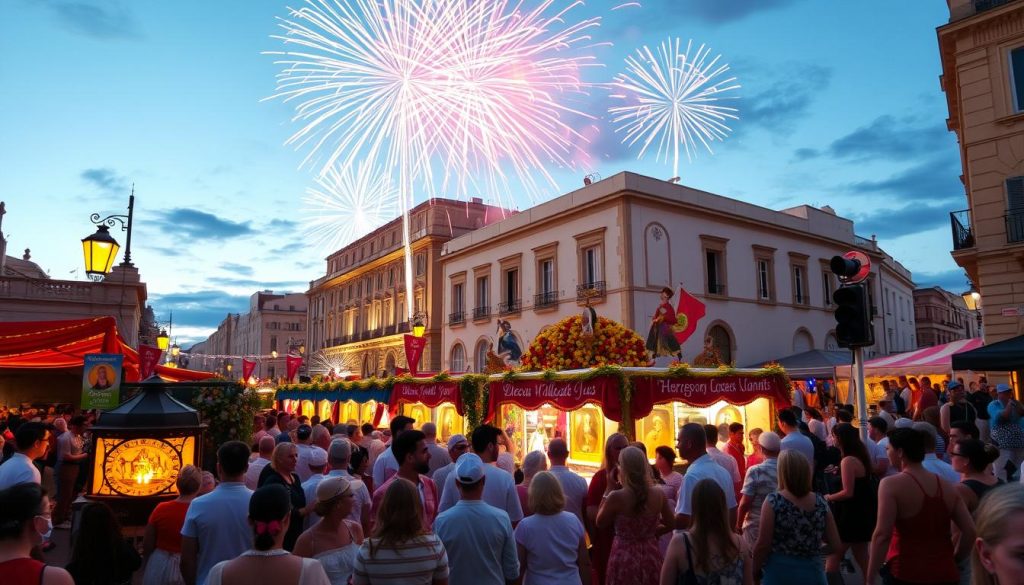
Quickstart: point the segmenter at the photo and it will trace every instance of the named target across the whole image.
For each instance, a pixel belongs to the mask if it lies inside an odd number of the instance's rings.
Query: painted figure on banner
[[[104,365],[99,365],[94,367],[95,381],[91,387],[97,390],[109,389],[113,383],[108,372],[109,367]]]
[[[497,354],[509,365],[518,365],[522,354],[522,350],[511,328],[511,323],[507,320],[497,319],[498,331],[498,343]]]
[[[675,308],[671,305],[670,300],[675,293],[670,287],[664,287],[660,293],[660,303],[654,313],[646,343],[647,350],[651,352],[654,358],[662,356],[673,356],[681,358],[680,346],[675,334],[673,327],[677,325],[677,317]]]
[[[580,422],[577,426],[575,439],[577,444],[578,450],[585,453],[593,453],[597,451],[599,447],[598,442],[598,433],[592,412],[588,410],[583,410],[580,414]]]
[[[537,451],[546,452],[549,441],[549,438],[543,425],[539,423],[531,434],[528,452]]]
[[[644,431],[643,435],[645,445],[652,449],[662,445],[671,446],[673,439],[671,427],[669,423],[669,414],[666,410],[655,409],[652,413],[643,419],[643,423]]]

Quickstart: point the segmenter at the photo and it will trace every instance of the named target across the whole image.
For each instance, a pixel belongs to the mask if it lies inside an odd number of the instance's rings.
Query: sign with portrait
[[[119,404],[121,375],[123,360],[123,354],[86,354],[84,358],[81,408],[85,410],[94,409],[110,409],[115,407]]]
[[[464,434],[465,430],[465,422],[463,417],[459,415],[454,406],[450,404],[446,404],[437,408],[437,433],[442,443],[446,443],[451,436],[455,434]]]
[[[569,437],[570,451],[570,456],[573,460],[600,463],[602,458],[604,439],[604,418],[600,410],[593,406],[586,406],[570,412],[570,433]]]
[[[672,423],[672,415],[668,408],[662,407],[656,407],[648,416],[640,420],[637,435],[647,448],[649,453],[653,453],[656,448],[660,446],[674,447],[675,443],[674,430]]]

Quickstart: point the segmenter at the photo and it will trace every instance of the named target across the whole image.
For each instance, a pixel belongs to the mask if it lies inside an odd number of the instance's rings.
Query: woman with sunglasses
[[[319,483],[316,490],[315,512],[322,518],[298,537],[294,551],[297,556],[320,560],[332,585],[348,585],[353,574],[355,557],[363,540],[362,528],[358,523],[347,519],[353,509],[355,496],[354,483],[343,477],[329,477]]]
[[[949,452],[951,464],[954,470],[960,474],[962,480],[957,486],[957,490],[967,507],[969,512],[974,513],[982,497],[990,490],[1005,482],[990,473],[986,473],[988,466],[994,462],[999,456],[998,448],[992,445],[988,445],[977,439],[964,439],[954,443]]]

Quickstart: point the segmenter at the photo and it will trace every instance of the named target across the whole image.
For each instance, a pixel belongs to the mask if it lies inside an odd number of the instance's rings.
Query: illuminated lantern
[[[160,331],[157,337],[157,345],[160,350],[165,351],[168,349],[169,341],[169,337],[166,330],[164,329]]]
[[[178,401],[165,391],[172,386],[155,375],[140,384],[136,395],[114,409],[101,413],[92,429],[94,448],[88,461],[92,472],[86,495],[89,499],[105,501],[121,514],[123,525],[145,525],[149,514],[157,503],[179,496],[175,482],[182,467],[189,464],[197,466],[201,464],[202,440],[206,425],[201,424],[197,411]]]
[[[109,234],[109,228],[105,225],[98,225],[96,233],[82,239],[84,260],[87,274],[91,277],[101,278],[109,272],[112,266],[119,248],[118,242]]]

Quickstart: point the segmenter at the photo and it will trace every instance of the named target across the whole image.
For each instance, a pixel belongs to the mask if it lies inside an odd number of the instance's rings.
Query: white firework
[[[343,169],[331,168],[321,177],[316,179],[317,187],[308,188],[303,200],[304,232],[312,239],[315,246],[325,253],[332,253],[390,221],[398,216],[398,192],[397,185],[390,175],[381,171],[370,160]]]
[[[618,125],[615,131],[624,133],[622,142],[632,147],[640,143],[639,160],[651,146],[655,147],[657,160],[668,162],[671,154],[674,175],[678,175],[678,166],[681,148],[689,161],[696,155],[700,143],[713,155],[711,142],[724,140],[731,131],[727,121],[738,119],[737,109],[719,104],[719,100],[736,98],[734,91],[740,87],[735,77],[724,77],[729,70],[728,64],[719,64],[720,54],[711,58],[711,50],[702,44],[694,52],[692,40],[687,43],[685,51],[680,52],[681,41],[677,38],[662,43],[654,53],[646,45],[626,59],[626,71],[618,76],[611,85],[617,92],[610,97],[624,100],[628,104],[609,108],[613,124]]]

